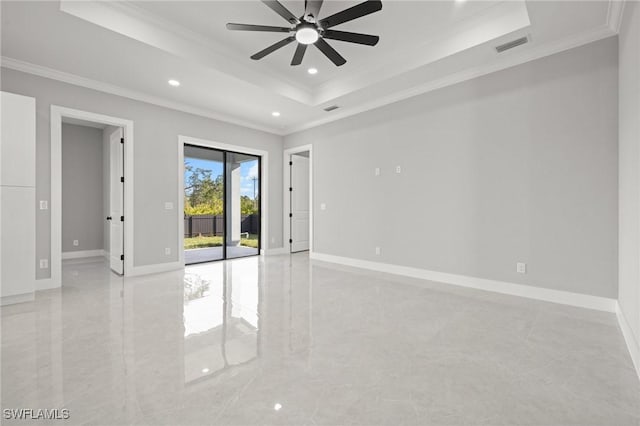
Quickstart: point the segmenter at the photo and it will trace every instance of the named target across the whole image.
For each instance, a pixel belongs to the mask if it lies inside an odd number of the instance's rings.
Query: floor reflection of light
[[[204,266],[188,268],[185,274],[184,321],[184,337],[208,331],[220,326],[223,324],[223,312],[224,308],[223,291],[224,278],[223,273],[222,264],[213,264]]]
[[[259,258],[254,257],[235,261],[236,262],[230,263],[231,282],[233,283],[231,296],[232,306],[232,316],[236,318],[241,318],[255,328],[258,328],[258,314],[257,310],[259,293],[258,291],[259,279]]]
[[[219,262],[186,267],[185,274],[184,307],[183,311],[184,327],[184,383],[190,383],[206,377],[211,377],[228,368],[250,362],[258,356],[259,293],[260,263],[258,258],[248,258],[225,262]]]

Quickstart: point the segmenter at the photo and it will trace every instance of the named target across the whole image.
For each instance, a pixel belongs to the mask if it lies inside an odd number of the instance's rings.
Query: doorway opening
[[[183,210],[184,214],[183,239],[184,261],[186,265],[258,255],[261,248],[261,174],[262,157],[257,155],[185,143],[183,153]]]
[[[51,198],[50,202],[51,220],[51,282],[49,288],[60,287],[62,279],[62,260],[101,256],[106,258],[105,264],[118,275],[129,275],[133,273],[133,187],[132,183],[133,159],[133,121],[52,105],[51,110]]]
[[[285,248],[289,243],[287,252],[293,253],[313,250],[313,210],[312,191],[313,187],[312,180],[313,176],[312,169],[312,148],[310,145],[284,150],[284,181],[285,185],[284,200],[284,224]]]
[[[124,190],[123,147],[124,133],[121,127],[109,126],[102,123],[63,117],[62,122],[62,240],[62,259],[75,259],[105,257],[111,270],[120,276],[124,273]]]

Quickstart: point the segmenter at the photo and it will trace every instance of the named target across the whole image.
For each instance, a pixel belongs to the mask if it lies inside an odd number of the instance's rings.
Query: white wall
[[[619,38],[619,160],[619,291],[618,298],[621,312],[630,330],[626,337],[632,353],[636,355],[636,364],[640,371],[640,198],[640,5],[636,2],[626,2]]]
[[[103,216],[103,160],[102,129],[62,123],[62,252],[97,250],[103,250],[103,228],[106,216]],[[78,246],[73,245],[73,240],[78,240]]]
[[[1,79],[2,90],[36,97],[37,121],[36,162],[37,166],[36,187],[36,199],[41,200],[50,200],[50,108],[51,104],[127,119],[134,121],[135,144],[134,205],[134,267],[178,261],[178,220],[183,217],[181,211],[164,209],[165,202],[172,202],[177,207],[178,181],[178,134],[230,144],[251,147],[269,152],[269,170],[273,171],[269,177],[269,220],[268,227],[269,241],[265,241],[265,248],[282,247],[282,175],[276,171],[282,169],[282,137],[264,132],[124,98],[28,74],[2,68]],[[37,211],[36,231],[37,259],[50,258],[51,219],[47,211]],[[49,270],[37,270],[38,278],[45,278],[50,275]],[[171,255],[165,255],[164,247],[171,247]]]
[[[314,197],[314,252],[612,298],[617,297],[617,41],[615,37],[598,42],[285,137],[285,148],[313,143]],[[529,264],[526,276],[515,272],[518,260]],[[381,167],[381,176],[374,176],[374,168]],[[400,175],[393,171],[398,164],[403,169]],[[382,247],[380,256],[375,255],[375,246]],[[326,203],[326,210],[319,210],[320,203]]]
[[[110,215],[110,154],[111,156],[110,147],[110,137],[113,132],[117,130],[117,127],[111,126],[107,126],[102,131],[103,167],[103,198],[102,202],[103,209],[102,216],[105,218]],[[110,223],[105,220],[103,224],[103,248],[107,254],[110,250]]]

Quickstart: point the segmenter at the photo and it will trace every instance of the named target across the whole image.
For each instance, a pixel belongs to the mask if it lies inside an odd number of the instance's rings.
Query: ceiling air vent
[[[508,42],[498,46],[496,46],[496,52],[501,53],[508,50],[527,43],[529,42],[529,40],[527,36],[525,36],[509,42]]]
[[[335,105],[334,105],[324,108],[324,111],[329,112],[335,110],[339,108],[339,106]]]

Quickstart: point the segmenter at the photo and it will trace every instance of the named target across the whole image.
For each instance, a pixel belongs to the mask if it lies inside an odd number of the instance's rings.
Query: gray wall
[[[12,70],[1,68],[1,90],[36,97],[37,122],[36,159],[37,170],[36,183],[36,200],[50,200],[50,106],[53,104],[133,120],[135,137],[134,160],[135,164],[134,181],[135,200],[134,266],[140,266],[178,261],[178,222],[182,217],[182,212],[164,210],[164,202],[171,202],[178,206],[178,134],[186,135],[209,140],[261,149],[269,152],[269,241],[265,241],[265,248],[282,248],[282,137],[264,132],[124,98]],[[50,242],[51,228],[49,211],[37,210],[36,229],[36,254],[38,259],[50,258]],[[50,277],[50,271],[37,269],[37,278]],[[171,247],[171,255],[165,255],[164,247]]]
[[[619,199],[620,204],[619,289],[619,302],[622,313],[631,327],[636,339],[636,347],[640,352],[640,202],[640,5],[636,2],[626,2],[619,39],[620,68],[619,73],[619,136],[620,161],[619,182],[620,188]]]
[[[313,143],[314,197],[314,251],[321,253],[608,297],[617,297],[617,38],[608,39],[446,88],[285,137],[285,148]],[[515,272],[518,260],[529,264],[526,276]],[[375,256],[375,246],[383,248],[380,256]],[[381,167],[381,176],[374,176],[374,168]],[[402,174],[393,173],[397,165],[402,166]],[[320,203],[326,203],[326,210],[319,210]]]
[[[66,252],[103,249],[103,159],[102,130],[85,126],[62,124],[62,251]],[[73,246],[73,240],[78,240],[79,246]]]

